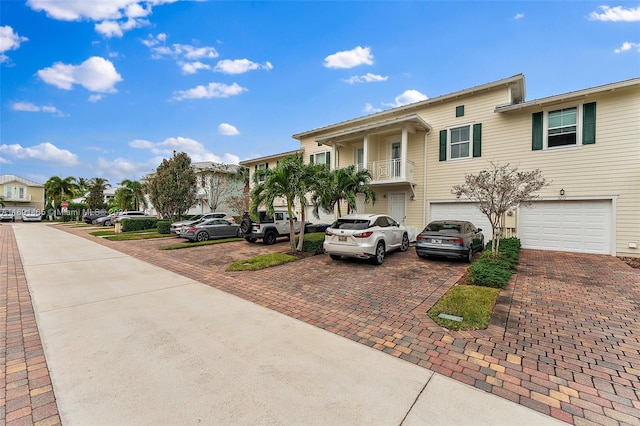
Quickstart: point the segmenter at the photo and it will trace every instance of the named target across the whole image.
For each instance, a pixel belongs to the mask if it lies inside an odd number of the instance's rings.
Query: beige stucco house
[[[21,211],[29,211],[33,210],[44,211],[45,201],[45,196],[44,185],[12,174],[2,174],[0,177],[0,196],[2,196],[6,209],[14,210],[19,218]]]
[[[387,213],[409,227],[421,229],[431,220],[447,218],[472,220],[490,239],[491,227],[475,205],[452,194],[451,187],[464,182],[464,175],[490,168],[491,162],[516,166],[522,171],[540,169],[550,185],[542,190],[534,204],[511,213],[505,220],[506,234],[519,236],[524,248],[531,248],[640,257],[640,78],[623,81],[526,102],[525,78],[522,74],[370,115],[295,134],[307,161],[328,161],[332,169],[353,165],[370,170],[373,178],[371,184],[379,198],[375,205],[360,205],[357,211]],[[243,163],[250,167],[256,166],[252,159]]]

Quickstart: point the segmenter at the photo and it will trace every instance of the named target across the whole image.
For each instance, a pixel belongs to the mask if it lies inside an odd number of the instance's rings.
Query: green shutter
[[[439,161],[446,161],[447,157],[447,130],[441,130],[440,132],[439,147]]]
[[[483,124],[479,123],[473,125],[473,157],[481,157],[481,141],[482,125]]]
[[[543,112],[532,113],[532,150],[543,150]]]
[[[268,169],[269,167],[269,163],[267,163],[269,162],[265,163],[265,169]]]
[[[330,153],[331,152],[326,152],[326,164],[328,168],[331,168]]]
[[[314,156],[312,153],[309,158],[309,162],[310,164],[314,164]]]
[[[596,144],[596,103],[592,102],[583,105],[583,125],[582,144]]]

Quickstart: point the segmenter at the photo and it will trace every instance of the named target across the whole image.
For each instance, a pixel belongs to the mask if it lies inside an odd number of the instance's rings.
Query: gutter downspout
[[[425,132],[424,141],[424,163],[423,170],[424,168],[423,177],[423,195],[422,218],[423,222],[420,230],[418,231],[421,232],[427,222],[427,198],[426,200],[427,194],[427,150],[428,146],[427,145],[429,130]]]

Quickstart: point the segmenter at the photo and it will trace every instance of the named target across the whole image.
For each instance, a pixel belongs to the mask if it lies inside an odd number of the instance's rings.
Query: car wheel
[[[245,240],[250,243],[256,243],[257,239],[252,237],[245,237]]]
[[[111,222],[112,221],[108,220],[104,222],[104,226],[111,226]]]
[[[466,262],[471,263],[473,259],[474,254],[473,249],[472,247],[469,247],[467,256],[466,258]]]
[[[268,231],[264,236],[263,241],[265,245],[273,245],[276,241],[277,236],[276,236],[275,232],[271,231]]]
[[[238,238],[242,236],[243,233],[242,232],[240,228],[238,228],[236,232],[236,237],[238,237]]]
[[[481,252],[485,249],[485,244],[484,237],[481,241],[481,243],[480,247],[478,251]]]
[[[400,251],[403,252],[407,251],[409,247],[409,241],[407,233],[403,234],[401,248],[400,246]]]
[[[208,232],[202,231],[196,235],[196,240],[199,242],[207,241],[209,238]]]
[[[384,242],[380,241],[376,246],[375,255],[372,260],[374,264],[379,265],[383,263],[385,255],[385,247]]]
[[[333,260],[340,260],[342,256],[331,254],[328,256]]]
[[[240,229],[242,233],[247,234],[251,233],[252,227],[252,221],[249,217],[245,217],[242,221],[240,225]]]
[[[424,254],[418,253],[416,253],[419,258],[421,258],[426,259],[428,256]]]

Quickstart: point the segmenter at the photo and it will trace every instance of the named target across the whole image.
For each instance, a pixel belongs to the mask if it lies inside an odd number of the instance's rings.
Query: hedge
[[[171,233],[170,229],[171,221],[165,220],[158,220],[157,223],[157,227],[158,233],[163,234],[169,234]]]
[[[480,258],[471,265],[470,272],[471,282],[476,285],[499,288],[505,288],[507,285],[519,259],[519,249],[521,245],[519,238],[508,238],[501,239],[498,253],[498,257],[494,257],[490,250],[486,250]],[[489,241],[486,248],[490,248],[491,244]]]
[[[304,236],[303,246],[302,250],[311,253],[315,255],[324,253],[323,245],[325,234],[323,233],[305,233]]]
[[[155,228],[158,221],[158,219],[154,218],[132,218],[128,219],[124,219],[121,221],[122,231],[123,232],[137,231]]]

